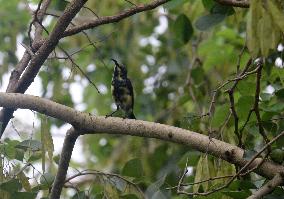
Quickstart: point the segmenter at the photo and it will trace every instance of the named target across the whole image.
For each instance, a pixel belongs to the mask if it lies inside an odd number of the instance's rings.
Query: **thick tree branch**
[[[7,87],[6,92],[15,92],[16,88],[16,86],[20,77],[29,63],[31,59],[31,54],[30,54],[27,49],[24,53],[23,57],[21,59],[15,67],[15,68],[11,73],[10,79]],[[44,13],[45,13],[51,1],[52,0],[43,0],[42,2],[42,6],[37,12],[34,17],[38,18],[37,19],[37,22],[35,26],[36,27],[35,31],[35,35],[33,43],[31,45],[33,50],[37,51],[40,46],[41,46],[43,42],[41,38],[42,29],[38,24],[42,22],[44,17]],[[8,109],[3,109],[0,113],[0,121],[2,122],[1,126],[2,126],[0,133],[0,139],[2,135],[2,134],[6,127],[9,121],[13,114],[14,110]]]
[[[272,179],[268,182],[262,187],[254,193],[249,197],[247,198],[250,199],[259,199],[273,191],[277,186],[283,185],[284,181],[283,176],[283,174],[279,173],[280,174],[276,174],[273,179]]]
[[[0,106],[8,108],[16,108],[29,109],[61,120],[71,124],[85,134],[107,133],[108,134],[120,134],[143,137],[154,138],[177,143],[189,146],[201,152],[207,152],[212,155],[242,167],[246,165],[249,162],[243,158],[244,151],[238,147],[213,138],[210,140],[208,136],[183,129],[162,124],[149,122],[145,121],[124,119],[109,117],[110,118],[92,116],[92,115],[80,112],[73,109],[46,99],[28,95],[12,93],[0,93]],[[268,161],[264,161],[262,165],[254,171],[267,178],[273,178],[278,172],[284,172],[284,167]],[[255,168],[263,160],[260,158],[256,158],[253,162],[247,169]]]
[[[15,68],[12,72],[10,78],[9,83],[7,87],[6,92],[15,92],[16,85],[21,75],[24,71],[28,64],[31,58],[31,57],[30,53],[26,50],[24,53],[23,57],[21,59],[15,67]],[[42,3],[42,7],[37,13],[37,21],[36,25],[34,41],[33,40],[32,48],[36,51],[37,51],[39,47],[43,44],[43,42],[41,38],[41,34],[42,30],[41,26],[38,25],[39,22],[40,24],[43,20],[44,14],[46,11],[49,5],[51,0],[44,0]]]
[[[49,55],[55,48],[59,41],[62,37],[64,32],[72,20],[86,2],[88,0],[73,0],[64,11],[62,15],[58,20],[53,30],[49,36],[44,42],[35,55],[31,60],[28,67],[27,67],[22,76],[15,86],[11,92],[17,92],[24,93],[33,81],[40,69],[42,65],[45,61]],[[0,114],[0,116],[4,116],[0,120],[2,122],[1,127],[0,138],[5,130],[7,124],[12,116],[14,110],[9,110],[3,109]],[[6,115],[2,114],[6,112]]]
[[[59,162],[57,174],[51,190],[50,199],[59,199],[61,194],[62,188],[65,182],[67,172],[72,154],[73,149],[76,141],[79,135],[80,135],[78,131],[77,131],[73,128],[72,128],[67,131],[63,145],[62,151]]]
[[[149,4],[137,6],[114,16],[103,17],[88,23],[65,30],[68,26],[73,18],[87,0],[72,1],[65,10],[63,14],[59,19],[55,27],[47,40],[43,40],[36,37],[33,43],[33,49],[37,51],[36,55],[35,55],[31,61],[31,55],[26,51],[22,59],[19,63],[19,67],[13,71],[10,78],[10,82],[7,89],[7,92],[17,92],[24,93],[25,91],[30,85],[32,83],[40,68],[48,56],[54,49],[60,39],[60,38],[73,35],[84,30],[96,27],[100,25],[117,22],[123,19],[133,15],[137,13],[153,9],[171,0],[157,0]],[[12,118],[14,110],[12,109],[4,109],[0,113],[0,120],[1,124],[0,133],[0,139],[10,119]],[[36,36],[39,36],[42,30],[41,24],[37,23],[42,21],[43,17],[42,13],[48,6],[51,0],[47,0],[42,2],[42,9],[38,13],[38,20],[35,25],[36,25]],[[23,75],[22,74],[25,69],[29,63],[29,66]],[[21,79],[19,81],[20,75],[22,75]],[[38,51],[37,50],[40,47]]]
[[[42,8],[37,12],[37,16],[35,16],[37,19],[35,24],[34,24],[36,29],[35,30],[35,41],[39,40],[42,37],[42,33],[43,29],[41,25],[39,24],[42,23],[44,16],[45,12],[46,12],[49,5],[51,1],[52,0],[46,0],[42,2]]]
[[[250,4],[249,0],[214,0],[217,2],[224,5],[232,6],[237,7],[248,8]]]
[[[32,59],[29,65],[20,80],[17,86],[16,92],[18,92],[23,93],[30,85],[32,83],[40,68],[49,55],[54,49],[63,35],[63,33],[70,23],[75,16],[86,2],[88,0],[73,0],[69,5],[64,11],[62,15],[58,20],[53,30],[50,34],[48,38],[39,49],[36,54]]]
[[[125,11],[113,16],[107,16],[98,18],[90,22],[87,22],[77,26],[70,28],[69,28],[64,32],[63,36],[65,37],[73,35],[78,33],[84,30],[90,29],[104,24],[114,23],[133,15],[144,11],[151,10],[171,0],[156,0],[151,3],[143,5],[138,5]]]

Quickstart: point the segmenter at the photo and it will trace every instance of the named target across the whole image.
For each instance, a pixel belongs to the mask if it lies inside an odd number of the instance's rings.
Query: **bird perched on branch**
[[[106,116],[111,116],[120,109],[122,109],[125,113],[125,118],[134,119],[136,119],[134,113],[133,115],[134,97],[132,84],[130,80],[127,76],[127,70],[125,66],[124,65],[120,65],[115,59],[111,59],[115,64],[112,80],[111,84],[112,88],[112,94],[113,98],[117,107],[117,108],[114,112]]]

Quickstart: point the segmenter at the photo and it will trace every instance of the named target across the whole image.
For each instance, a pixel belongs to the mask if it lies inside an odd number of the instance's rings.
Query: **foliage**
[[[258,62],[254,61],[246,71],[248,75],[239,79],[234,88],[235,79],[245,67],[250,58],[264,58],[259,95],[259,110],[262,127],[269,140],[284,130],[283,116],[284,84],[283,56],[284,8],[280,0],[263,1],[251,0],[249,9],[221,5],[212,0],[172,0],[158,9],[137,14],[119,22],[101,26],[85,31],[94,44],[90,46],[90,42],[84,33],[62,39],[59,46],[69,52],[76,63],[102,92],[98,93],[94,87],[70,60],[53,58],[65,54],[58,48],[45,63],[39,74],[42,85],[42,96],[62,104],[96,115],[105,115],[111,112],[113,103],[110,90],[113,65],[109,58],[115,58],[127,66],[129,76],[135,89],[135,104],[134,113],[138,119],[163,123],[192,130],[237,145],[241,142],[246,151],[245,157],[249,159],[266,143],[259,132],[259,122],[256,111],[252,111],[255,102]],[[142,198],[143,194],[150,198],[187,198],[177,194],[176,189],[167,189],[178,184],[186,164],[190,171],[183,181],[190,184],[184,188],[188,192],[206,192],[222,185],[230,178],[224,178],[193,184],[205,179],[236,174],[236,168],[226,162],[183,146],[151,139],[100,134],[84,136],[82,140],[84,164],[80,165],[74,158],[69,167],[81,170],[87,169],[100,171],[91,174],[93,178],[79,183],[75,193],[64,192],[66,198],[119,198]],[[35,198],[40,194],[47,198],[57,169],[58,156],[54,156],[54,141],[57,137],[51,134],[51,129],[63,126],[63,122],[37,114],[42,128],[32,128],[29,139],[23,138],[6,138],[0,144],[1,161],[0,186],[0,198]],[[1,1],[0,16],[5,16],[5,20],[0,21],[0,59],[2,76],[14,67],[18,60],[16,53],[21,43],[28,44],[28,24],[31,19],[23,1]],[[114,15],[125,9],[135,6],[126,1],[90,1],[85,5],[93,11],[83,8],[74,23],[81,23],[95,18],[93,12],[100,16]],[[251,194],[251,190],[258,188],[264,183],[265,178],[252,174],[235,181],[226,189],[213,194],[211,198],[246,198]],[[272,145],[271,160],[283,165],[283,137]],[[58,0],[53,2],[47,11],[60,14],[68,2]],[[44,24],[49,31],[53,28],[57,18],[48,16]],[[283,193],[283,189],[278,188],[266,198],[275,198]],[[234,105],[238,117],[236,134],[236,121],[231,109]],[[230,101],[228,92],[231,88],[235,102]],[[37,163],[41,165],[41,171],[32,166]],[[137,5],[148,1],[130,1]],[[82,96],[74,88],[79,85]],[[115,173],[119,176],[111,176],[107,173]],[[36,5],[39,1],[28,1]]]

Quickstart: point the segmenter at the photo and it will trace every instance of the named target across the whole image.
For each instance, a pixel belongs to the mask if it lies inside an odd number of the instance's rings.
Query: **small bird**
[[[115,59],[111,59],[115,64],[112,80],[111,84],[112,88],[112,95],[114,100],[117,107],[117,109],[112,113],[106,116],[111,116],[120,109],[122,109],[125,113],[125,118],[133,119],[137,119],[133,113],[134,99],[133,88],[132,84],[130,80],[127,76],[127,70],[125,66],[119,64]]]

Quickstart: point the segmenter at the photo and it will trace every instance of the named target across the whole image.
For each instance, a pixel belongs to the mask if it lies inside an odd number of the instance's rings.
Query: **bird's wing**
[[[131,96],[132,96],[132,107],[133,109],[134,102],[134,98],[133,87],[131,82],[130,79],[127,78],[126,83],[126,85],[129,91]]]

